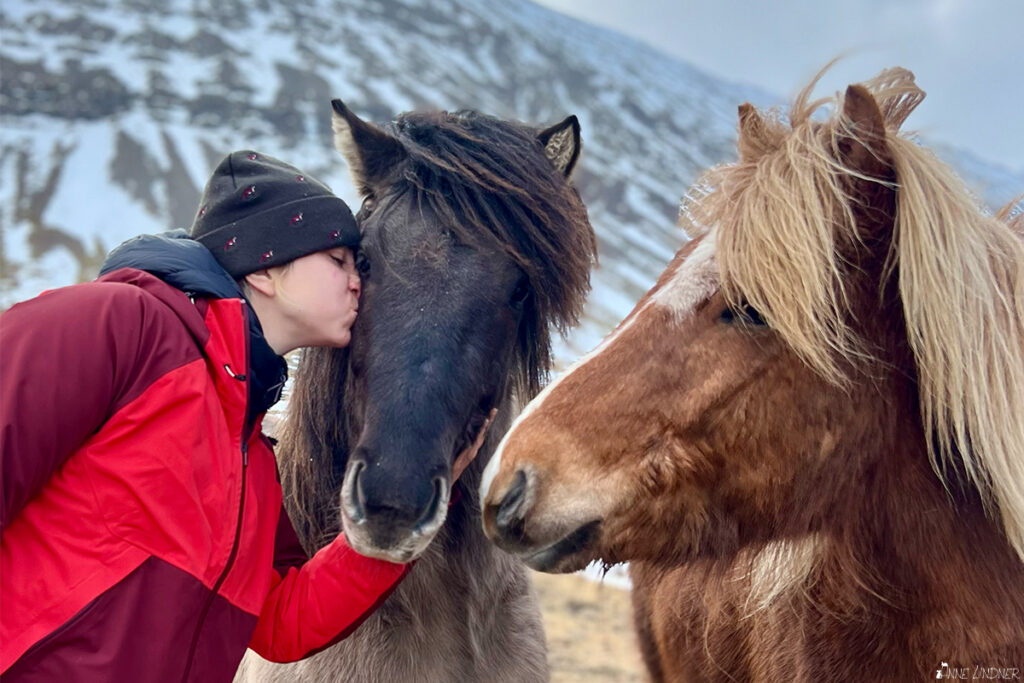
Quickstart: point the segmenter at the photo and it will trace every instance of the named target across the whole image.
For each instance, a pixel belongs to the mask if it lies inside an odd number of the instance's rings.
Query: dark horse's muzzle
[[[446,516],[450,485],[447,474],[425,474],[410,466],[407,459],[376,456],[365,448],[356,448],[348,465],[341,492],[342,525],[351,546],[362,554],[397,562],[407,562],[422,552],[443,523]],[[398,463],[398,468],[382,463]]]

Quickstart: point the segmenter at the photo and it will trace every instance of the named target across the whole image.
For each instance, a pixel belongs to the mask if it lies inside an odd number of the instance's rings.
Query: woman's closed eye
[[[347,249],[329,252],[329,256],[336,265],[343,270],[351,271],[355,272],[355,263],[351,251]]]

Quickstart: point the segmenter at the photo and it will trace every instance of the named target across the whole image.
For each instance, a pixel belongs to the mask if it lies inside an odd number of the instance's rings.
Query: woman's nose
[[[354,292],[358,298],[361,293],[361,280],[358,274],[351,274],[349,280],[350,290]]]

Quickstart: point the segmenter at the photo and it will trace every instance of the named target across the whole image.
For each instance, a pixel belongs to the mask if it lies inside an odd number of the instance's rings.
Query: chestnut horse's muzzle
[[[522,561],[535,570],[549,572],[566,572],[578,570],[587,564],[588,550],[600,536],[601,519],[592,519],[583,523],[566,527],[563,519],[552,525],[533,525],[531,531],[527,530],[527,519],[534,507],[537,496],[537,481],[530,468],[516,470],[508,486],[503,493],[488,493],[483,500],[483,523],[485,534],[500,548],[519,557]]]

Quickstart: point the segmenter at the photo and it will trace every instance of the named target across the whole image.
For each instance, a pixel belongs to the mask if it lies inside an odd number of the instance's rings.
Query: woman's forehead
[[[327,253],[338,258],[343,258],[347,256],[351,256],[354,252],[355,248],[347,246],[341,245],[339,246],[333,247],[327,250]]]

